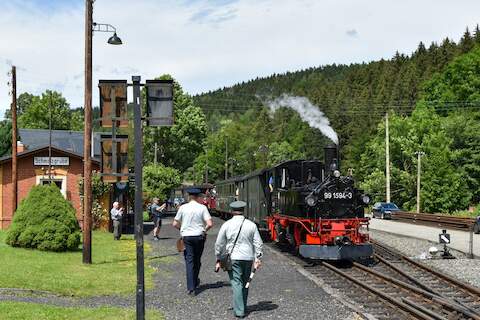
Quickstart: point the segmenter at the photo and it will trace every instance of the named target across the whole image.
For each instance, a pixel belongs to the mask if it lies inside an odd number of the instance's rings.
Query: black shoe
[[[196,296],[196,294],[195,290],[190,290],[190,292],[189,290],[187,294],[190,296]]]
[[[158,241],[161,239],[157,236],[154,236],[153,239],[154,241]]]

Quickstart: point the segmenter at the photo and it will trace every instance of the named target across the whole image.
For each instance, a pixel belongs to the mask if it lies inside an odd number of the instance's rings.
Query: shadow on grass
[[[134,258],[119,259],[115,259],[110,261],[105,261],[94,263],[92,264],[99,264],[97,265],[104,264],[109,264],[121,262],[131,262],[136,261],[136,257],[132,257]],[[173,256],[177,256],[180,254],[178,253],[173,253],[164,255],[157,256],[153,256],[145,257],[145,260],[153,260],[165,258]]]

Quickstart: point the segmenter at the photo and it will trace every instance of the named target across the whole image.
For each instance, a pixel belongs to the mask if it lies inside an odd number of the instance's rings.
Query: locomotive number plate
[[[353,196],[352,192],[325,192],[324,195],[324,199],[352,199],[353,197]]]

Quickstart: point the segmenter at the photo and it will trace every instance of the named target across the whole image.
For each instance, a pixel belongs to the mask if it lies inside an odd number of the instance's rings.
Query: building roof
[[[52,146],[60,150],[66,151],[74,154],[83,155],[83,137],[84,133],[81,131],[57,130],[52,130]],[[20,140],[24,145],[27,151],[45,147],[49,145],[49,129],[19,129]],[[93,142],[94,158],[100,158],[100,133],[93,133]]]

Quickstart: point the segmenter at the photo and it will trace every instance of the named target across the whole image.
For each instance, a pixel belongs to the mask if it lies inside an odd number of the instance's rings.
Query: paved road
[[[227,275],[222,272],[214,274],[213,270],[215,261],[213,247],[217,232],[224,221],[214,218],[215,228],[209,232],[202,261],[203,265],[200,276],[202,283],[199,294],[195,297],[186,296],[186,289],[185,270],[183,258],[176,252],[175,243],[179,232],[171,227],[171,219],[166,219],[160,235],[162,240],[156,242],[151,240],[151,236],[146,237],[152,244],[152,251],[148,261],[158,270],[154,276],[154,288],[146,292],[147,307],[158,309],[164,313],[167,319],[233,319],[231,307],[231,290]],[[248,304],[250,312],[247,319],[300,319],[304,320],[315,319],[357,319],[353,312],[302,275],[283,256],[270,252],[267,247],[265,254],[263,267],[257,273],[251,288]]]
[[[439,234],[442,229],[438,227],[433,227],[411,224],[392,220],[370,219],[370,228],[396,234],[427,240],[438,243]],[[469,247],[470,233],[465,231],[451,230],[446,229],[451,236],[451,243],[449,247],[465,253],[469,253]],[[475,256],[480,257],[480,235],[474,233],[473,238],[473,252]]]

